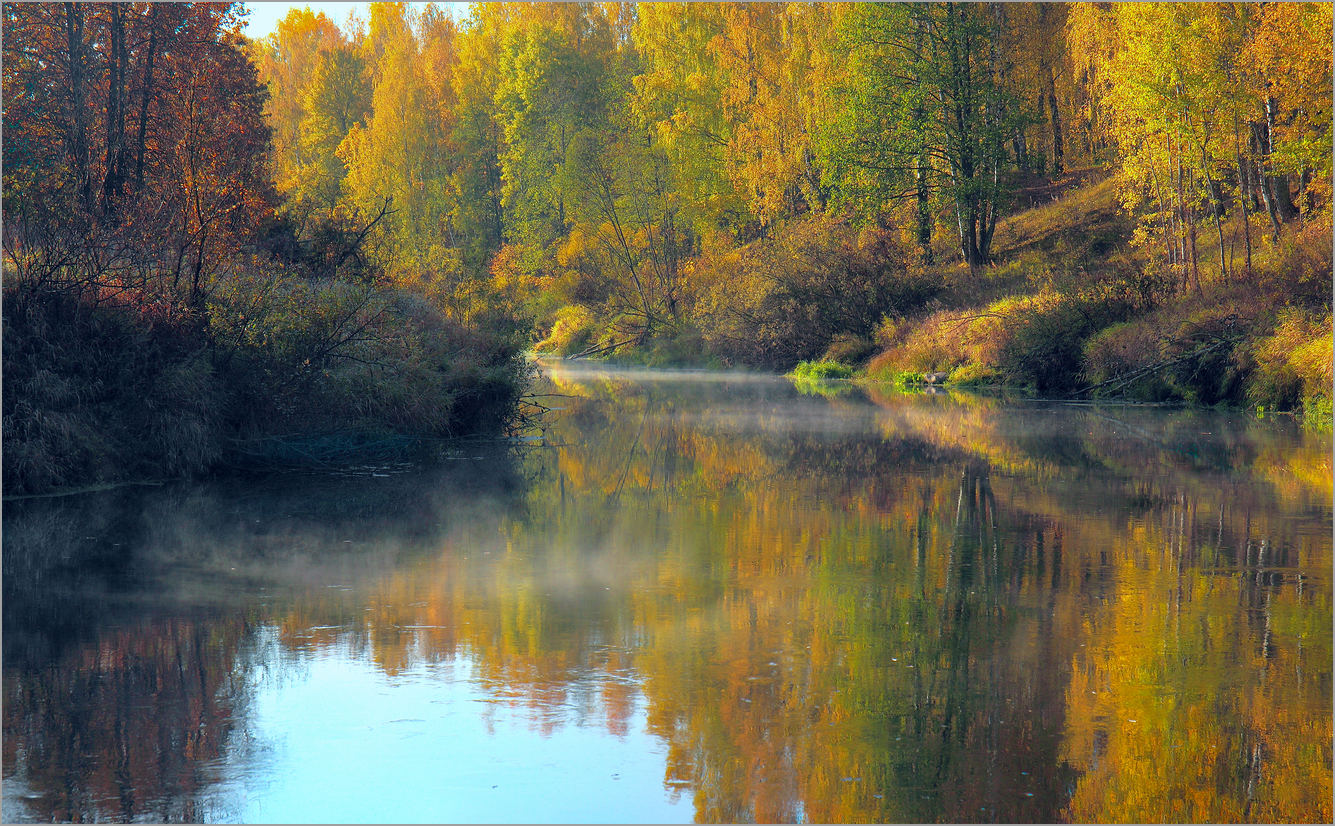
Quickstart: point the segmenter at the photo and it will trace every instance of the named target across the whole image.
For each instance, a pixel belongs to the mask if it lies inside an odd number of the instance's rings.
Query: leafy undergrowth
[[[520,336],[500,322],[468,328],[448,320],[418,296],[390,291],[378,296],[347,295],[338,285],[261,290],[252,282],[217,290],[206,323],[198,315],[162,313],[145,303],[99,303],[57,290],[20,296],[7,286],[4,298],[3,491],[12,496],[111,482],[193,476],[221,466],[271,465],[284,459],[330,461],[369,450],[402,449],[405,437],[447,438],[472,432],[500,430],[511,420],[529,369],[520,351]]]

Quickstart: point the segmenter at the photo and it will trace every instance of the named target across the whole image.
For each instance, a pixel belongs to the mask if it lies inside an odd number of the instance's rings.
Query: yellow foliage
[[[536,351],[563,354],[576,352],[588,344],[596,322],[593,312],[581,305],[567,305],[557,311],[555,321],[548,335],[534,346]]]
[[[1009,340],[1011,323],[1023,321],[1033,314],[1056,305],[1064,297],[1058,292],[1044,292],[1033,295],[1010,296],[994,302],[980,310],[942,310],[928,317],[910,328],[903,338],[873,360],[868,369],[869,375],[880,376],[895,372],[922,372],[949,371],[971,364],[977,372],[992,372],[999,366],[999,357]]]
[[[1278,325],[1272,334],[1258,341],[1253,354],[1267,386],[1297,383],[1304,399],[1331,399],[1332,379],[1332,318],[1330,313],[1315,314],[1295,309],[1287,309],[1281,312]]]

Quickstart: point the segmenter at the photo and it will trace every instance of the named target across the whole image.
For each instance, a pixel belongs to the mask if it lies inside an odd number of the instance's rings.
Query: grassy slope
[[[1201,222],[1196,240],[1202,290],[1163,271],[1152,254],[1131,244],[1135,225],[1119,203],[1117,180],[1094,170],[1083,170],[1021,190],[1019,201],[1028,206],[1000,222],[994,246],[997,264],[975,276],[959,265],[941,267],[946,287],[938,307],[894,326],[864,373],[868,379],[911,383],[926,374],[945,372],[954,384],[1009,384],[1051,395],[1071,395],[1104,381],[1111,394],[1137,399],[1250,404],[1281,408],[1305,407],[1328,421],[1330,405],[1330,218],[1322,215],[1285,227],[1279,243],[1272,243],[1259,216],[1251,215],[1252,272],[1246,273],[1243,217],[1236,207],[1222,223],[1226,277],[1220,265],[1219,232],[1212,222]],[[1307,341],[1305,352],[1294,352],[1285,342]]]

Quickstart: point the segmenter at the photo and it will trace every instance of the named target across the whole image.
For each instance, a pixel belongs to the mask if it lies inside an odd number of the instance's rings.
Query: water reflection
[[[513,454],[466,456],[433,471],[381,467],[353,477],[312,476],[6,504],[4,543],[4,814],[7,819],[938,821],[1329,821],[1331,813],[1331,476],[1329,439],[1235,415],[1025,404],[941,395],[805,395],[769,377],[582,372],[557,367],[550,380],[557,415],[542,446]]]

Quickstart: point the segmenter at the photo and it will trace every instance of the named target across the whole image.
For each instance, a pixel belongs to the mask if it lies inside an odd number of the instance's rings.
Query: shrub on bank
[[[1079,389],[1084,345],[1089,338],[1114,323],[1125,320],[1132,311],[1133,303],[1129,297],[1113,290],[1062,296],[1041,303],[1026,313],[1009,316],[1003,327],[996,366],[998,372],[1007,383],[1026,387],[1042,394],[1063,394]]]
[[[207,466],[221,456],[222,387],[199,337],[200,327],[190,318],[157,318],[131,307],[95,304],[55,290],[20,302],[7,290],[4,303],[3,479],[7,496],[135,476],[191,474]]]
[[[1089,340],[1084,351],[1084,376],[1096,394],[1124,397],[1145,401],[1185,401],[1202,404],[1243,403],[1275,410],[1305,410],[1317,419],[1329,416],[1332,378],[1332,345],[1331,316],[1328,309],[1313,310],[1279,305],[1280,297],[1257,292],[1252,285],[1243,284],[1212,298],[1189,297],[1133,320],[1110,327]]]
[[[1333,227],[1330,212],[1316,216],[1286,233],[1269,256],[1270,261],[1259,261],[1257,280],[1274,294],[1276,301],[1306,307],[1329,307],[1331,300],[1331,283],[1335,254],[1331,242]]]
[[[252,275],[221,280],[204,310],[188,312],[154,302],[98,301],[94,294],[52,289],[25,292],[22,298],[7,282],[4,299],[4,486],[8,495],[131,479],[177,477],[204,472],[254,440],[278,436],[304,438],[337,432],[437,436],[503,428],[510,420],[530,369],[522,355],[523,330],[499,317],[468,327],[452,321],[419,296],[348,283]]]
[[[537,352],[564,356],[577,354],[589,348],[598,332],[595,316],[589,308],[581,305],[566,305],[556,311],[555,319],[549,332],[534,348]]]
[[[985,365],[971,363],[958,367],[950,372],[946,382],[953,385],[966,387],[977,386],[990,386],[1002,383],[1002,376],[995,368]]]
[[[1328,415],[1331,408],[1332,376],[1332,318],[1329,312],[1321,313],[1289,308],[1280,312],[1275,327],[1269,335],[1258,337],[1251,345],[1250,354],[1255,365],[1248,382],[1246,392],[1248,401],[1256,405],[1278,409],[1292,409],[1303,408],[1315,416]]]
[[[738,250],[708,251],[693,263],[697,291],[688,316],[712,353],[726,360],[752,366],[782,369],[827,354],[857,360],[864,355],[847,351],[852,343],[871,340],[884,317],[917,313],[943,288],[940,274],[922,270],[911,263],[914,256],[890,231],[858,231],[851,226],[825,218],[812,218],[787,223],[773,237],[760,239]]]
[[[680,324],[674,329],[661,331],[632,347],[619,348],[608,352],[607,356],[609,360],[616,363],[658,368],[679,367],[706,368],[723,368],[723,363],[708,350],[699,331],[689,324]]]
[[[858,364],[866,362],[875,352],[875,345],[866,337],[847,334],[840,334],[834,338],[821,357],[821,361],[828,361],[846,364]]]
[[[883,325],[881,339],[890,345],[869,363],[867,370],[869,378],[888,381],[898,374],[953,373],[970,366],[975,374],[999,374],[1002,353],[1013,330],[1028,316],[1059,300],[1059,295],[1048,294],[1004,298],[979,310],[941,310],[915,322],[900,323],[889,334]]]
[[[1043,393],[1068,393],[1078,385],[1085,340],[1105,327],[1128,316],[1132,302],[1120,292],[1109,290],[1069,295],[1053,292],[1003,298],[981,309],[939,311],[915,324],[900,324],[890,339],[890,346],[870,362],[867,375],[874,380],[892,381],[904,374],[946,373],[950,383],[974,385],[1004,383]]]

